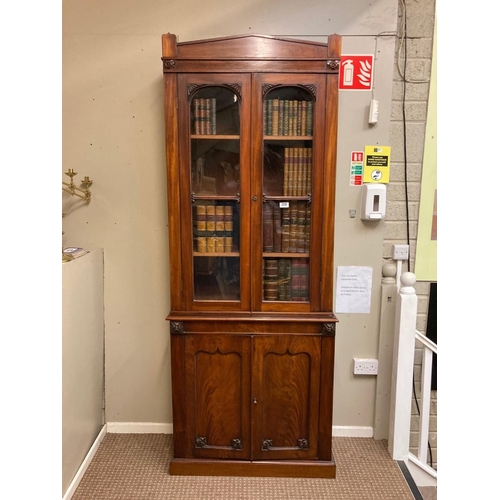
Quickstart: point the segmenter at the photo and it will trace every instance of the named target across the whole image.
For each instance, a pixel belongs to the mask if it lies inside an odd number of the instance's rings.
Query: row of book
[[[264,259],[263,270],[263,298],[267,301],[309,301],[309,262],[307,258],[282,258],[280,259]]]
[[[194,220],[194,233],[196,241],[196,248],[199,253],[227,253],[233,251],[233,206],[224,204],[211,203],[200,204],[195,207]]]
[[[267,202],[263,204],[263,252],[286,253],[309,253],[310,243],[311,213],[311,207],[309,203],[304,201],[289,202],[288,207],[280,208],[279,203],[271,202]]]
[[[284,169],[283,192],[283,196],[306,196],[311,194],[312,164],[312,148],[308,147],[302,147],[298,148],[284,148]]]
[[[263,125],[264,135],[272,136],[312,136],[313,112],[313,105],[312,101],[298,100],[270,99],[264,100],[263,113]]]
[[[193,116],[194,134],[207,135],[216,135],[216,98],[195,98],[193,101]]]

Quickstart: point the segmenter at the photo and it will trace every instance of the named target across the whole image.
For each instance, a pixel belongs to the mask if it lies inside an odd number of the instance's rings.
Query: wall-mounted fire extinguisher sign
[[[341,59],[339,75],[339,90],[372,90],[373,81],[374,55],[357,55],[342,55]]]

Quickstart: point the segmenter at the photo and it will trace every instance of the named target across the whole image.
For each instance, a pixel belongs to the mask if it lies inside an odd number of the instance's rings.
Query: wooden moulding
[[[247,461],[179,459],[174,458],[170,463],[169,474],[174,475],[208,476],[273,477],[336,478],[336,466],[333,460],[324,462],[312,461]]]
[[[193,72],[245,72],[249,73],[260,72],[321,73],[338,73],[340,62],[340,35],[329,35],[328,43],[324,43],[282,38],[273,36],[251,34],[226,37],[221,38],[177,43],[176,35],[164,34],[162,38],[162,56],[164,72],[186,73]]]

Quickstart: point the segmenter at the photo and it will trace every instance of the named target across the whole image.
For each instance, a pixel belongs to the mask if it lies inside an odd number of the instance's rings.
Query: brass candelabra
[[[76,186],[73,181],[73,177],[78,174],[72,169],[68,169],[68,171],[64,173],[71,178],[69,183],[63,181],[62,183],[63,185],[62,190],[70,194],[70,195],[79,197],[83,199],[89,204],[91,200],[91,193],[90,189],[89,189],[93,182],[88,176],[85,176],[81,183],[84,187],[84,190]]]

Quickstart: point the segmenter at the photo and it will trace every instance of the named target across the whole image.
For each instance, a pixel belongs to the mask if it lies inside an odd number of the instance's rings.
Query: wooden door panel
[[[187,447],[193,457],[250,459],[250,345],[251,337],[194,335],[186,338],[186,395],[188,411],[187,432]]]
[[[320,338],[313,336],[304,337],[292,336],[274,336],[270,337],[254,337],[253,378],[253,412],[254,437],[253,442],[253,459],[308,459],[317,457],[319,398],[320,370]]]

